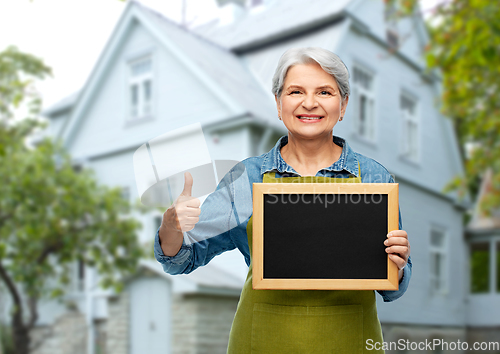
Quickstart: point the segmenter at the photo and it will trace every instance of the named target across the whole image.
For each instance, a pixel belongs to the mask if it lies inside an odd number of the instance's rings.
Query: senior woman
[[[165,213],[155,238],[155,256],[169,274],[188,273],[207,263],[216,255],[237,247],[244,256],[249,269],[230,333],[228,353],[346,353],[377,352],[383,340],[380,323],[378,319],[374,291],[306,290],[252,290],[252,271],[251,252],[252,238],[251,189],[252,183],[305,182],[304,175],[332,183],[351,177],[354,182],[374,182],[394,183],[392,177],[381,164],[352,150],[344,139],[333,135],[333,128],[344,116],[349,99],[348,70],[338,56],[325,49],[312,47],[291,49],[284,53],[279,61],[273,80],[272,90],[276,100],[278,116],[288,130],[288,134],[280,138],[272,150],[265,154],[243,160],[238,171],[236,167],[224,177],[215,192],[207,197],[201,208],[199,200],[191,197],[192,177],[186,172],[184,191]],[[384,243],[390,258],[399,268],[399,291],[377,291],[387,303],[403,295],[408,286],[411,275],[410,245],[405,230],[392,230]],[[229,199],[223,199],[229,193],[218,193],[225,189],[231,193]],[[363,262],[361,258],[351,262]]]

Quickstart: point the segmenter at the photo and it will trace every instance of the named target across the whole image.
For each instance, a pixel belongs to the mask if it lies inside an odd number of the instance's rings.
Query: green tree
[[[450,0],[437,3],[427,23],[431,41],[426,48],[426,57],[429,70],[437,69],[443,80],[443,91],[441,99],[441,108],[443,113],[452,120],[462,151],[465,172],[464,176],[456,176],[447,186],[446,190],[457,190],[462,197],[469,193],[473,196],[477,193],[480,180],[488,168],[493,170],[493,191],[482,202],[482,209],[488,213],[500,206],[500,100],[498,100],[500,67],[499,63],[500,51],[500,8],[496,2],[487,0]],[[422,15],[415,12],[417,0],[385,0],[399,3],[402,15]]]
[[[489,194],[482,205],[485,211],[489,211],[500,206],[500,102],[498,98],[500,68],[499,64],[500,50],[500,7],[494,2],[486,0],[456,0],[446,5],[437,6],[435,16],[441,20],[430,28],[431,40],[427,56],[429,66],[439,68],[443,76],[443,110],[453,121],[463,151],[466,172],[464,176],[457,176],[449,186],[464,195],[467,191],[477,192],[478,181],[489,167],[493,170],[493,182],[496,192]]]
[[[92,171],[87,169],[77,172],[73,166],[69,154],[65,152],[60,143],[55,143],[49,138],[40,139],[35,145],[27,144],[28,138],[46,125],[36,119],[40,107],[40,98],[33,87],[34,80],[50,74],[50,70],[40,59],[20,52],[14,47],[8,47],[0,56],[0,196],[0,279],[12,300],[11,327],[14,346],[17,354],[28,354],[30,349],[30,333],[37,321],[39,300],[46,297],[61,297],[70,281],[70,269],[77,260],[99,271],[102,286],[120,289],[122,277],[134,271],[143,252],[136,234],[141,224],[130,216],[131,206],[121,195],[121,189],[98,185]],[[29,108],[26,119],[14,120],[14,111],[24,102]]]

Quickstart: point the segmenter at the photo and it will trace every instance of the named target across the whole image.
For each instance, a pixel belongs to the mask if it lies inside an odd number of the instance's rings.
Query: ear
[[[281,113],[281,104],[280,99],[278,99],[277,95],[275,95],[275,99],[277,107],[278,115],[278,116],[282,116]]]
[[[346,96],[345,100],[342,103],[341,114],[342,118],[345,114],[345,111],[349,100],[349,96]]]

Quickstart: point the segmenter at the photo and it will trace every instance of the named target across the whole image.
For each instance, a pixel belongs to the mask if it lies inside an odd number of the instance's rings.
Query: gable
[[[101,76],[90,98],[86,102],[77,127],[78,132],[70,143],[73,156],[88,155],[90,156],[131,146],[138,146],[162,132],[175,129],[190,123],[208,121],[221,116],[226,117],[232,114],[231,109],[208,87],[172,53],[166,48],[138,21],[134,21],[123,38],[121,46],[114,52],[105,75]],[[151,105],[152,113],[150,117],[134,120],[130,116],[130,63],[143,57],[151,58],[152,66],[152,94]]]
[[[182,91],[177,90],[176,94],[185,94],[178,102],[184,104],[191,100],[181,113],[182,118],[175,121],[165,129],[171,129],[194,122],[205,124],[223,120],[233,117],[241,117],[247,114],[261,121],[261,124],[277,124],[269,118],[275,115],[272,102],[255,82],[250,74],[234,54],[190,33],[171,21],[135,2],[130,1],[75,105],[73,114],[66,123],[61,136],[68,148],[74,143],[76,131],[80,128],[85,115],[97,112],[92,102],[96,96],[107,97],[108,103],[112,103],[115,112],[110,112],[110,107],[102,109],[108,114],[125,114],[117,112],[126,96],[123,92],[125,84],[119,87],[117,69],[125,70],[122,63],[129,59],[123,56],[134,56],[125,52],[128,40],[136,46],[137,56],[140,51],[153,52],[159,64],[155,70],[171,73],[170,80],[164,80],[158,77],[156,81],[171,83],[175,82],[181,88],[188,84],[195,85],[194,81],[190,81],[189,77],[196,77],[196,84],[206,90],[198,97],[188,96],[188,90]],[[158,98],[158,117],[173,117],[179,113],[171,108],[162,111],[161,104],[165,105],[165,100]],[[150,137],[139,128],[140,138]],[[198,116],[191,114],[194,109],[198,109]],[[157,92],[163,92],[164,87],[157,87]],[[213,106],[218,104],[222,104],[217,109]],[[192,76],[182,76],[189,72]],[[114,81],[114,86],[106,81]],[[210,94],[212,103],[208,103]],[[134,34],[140,38],[133,39]],[[142,35],[139,28],[145,31]],[[104,90],[111,90],[112,94]]]

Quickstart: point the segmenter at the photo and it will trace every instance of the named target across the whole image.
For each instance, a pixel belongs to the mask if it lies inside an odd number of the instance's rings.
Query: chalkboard
[[[389,231],[398,229],[398,184],[392,183],[253,183],[253,289],[260,289],[398,290],[398,274],[397,267],[388,257],[383,243]]]

